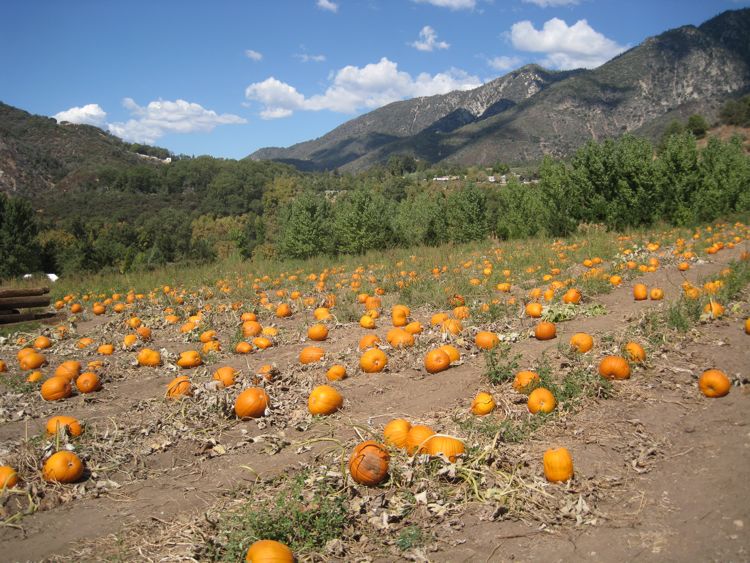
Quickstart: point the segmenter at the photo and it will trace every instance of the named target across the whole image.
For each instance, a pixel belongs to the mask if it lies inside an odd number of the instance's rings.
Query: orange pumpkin
[[[97,353],[98,353],[102,355],[112,355],[114,352],[114,346],[111,344],[101,344],[97,349]]]
[[[217,380],[221,382],[224,387],[229,387],[234,385],[235,381],[236,371],[233,367],[229,366],[224,366],[219,368],[214,372],[212,376],[213,380]]]
[[[46,432],[49,434],[56,434],[59,429],[64,429],[72,436],[76,437],[82,435],[83,429],[79,421],[74,417],[62,415],[57,416],[54,416],[49,419],[46,424]]]
[[[471,412],[476,415],[481,416],[488,414],[494,410],[496,406],[493,396],[489,393],[485,392],[479,392],[472,401],[471,406]]]
[[[66,450],[62,450],[55,453],[46,460],[43,467],[43,477],[46,481],[64,483],[72,483],[77,481],[84,475],[84,466],[81,460],[75,453]]]
[[[664,291],[660,288],[652,288],[650,291],[650,299],[653,300],[662,300],[664,297]]]
[[[33,371],[33,372],[29,374],[26,380],[27,382],[32,383],[39,381],[42,377],[42,372],[40,371]]]
[[[646,361],[646,353],[642,346],[635,342],[629,341],[625,346],[625,352],[627,357],[633,362],[640,363]]]
[[[541,321],[535,328],[534,334],[536,339],[544,341],[556,338],[556,327],[554,323],[546,321]]]
[[[247,354],[251,353],[253,349],[252,345],[248,342],[244,341],[239,341],[235,347],[235,352],[238,354]]]
[[[445,352],[449,356],[451,364],[453,364],[460,361],[460,353],[458,349],[450,344],[446,344],[439,347],[439,349]]]
[[[562,482],[567,481],[572,478],[574,474],[572,457],[569,451],[565,447],[554,449],[549,449],[544,453],[543,460],[543,465],[545,478],[551,482]]]
[[[724,315],[725,310],[723,306],[719,303],[715,301],[711,300],[705,305],[703,310],[706,315],[711,319],[717,319]]]
[[[149,327],[141,326],[136,329],[136,332],[140,339],[145,342],[151,340],[152,336],[152,331]]]
[[[388,363],[388,359],[386,354],[378,348],[370,348],[364,352],[360,358],[360,368],[366,373],[375,373],[382,372]]]
[[[533,389],[537,387],[540,381],[539,375],[535,372],[527,370],[523,370],[516,373],[513,384],[513,389],[520,393],[528,395]]]
[[[591,350],[593,346],[593,340],[592,336],[587,333],[576,333],[571,337],[570,342],[571,347],[580,353],[585,353]]]
[[[330,319],[332,316],[329,309],[325,307],[318,307],[313,311],[313,315],[315,319],[321,321]]]
[[[53,376],[45,381],[42,385],[40,391],[43,399],[49,401],[54,401],[69,397],[72,395],[72,389],[70,381],[63,377]]]
[[[52,342],[47,336],[41,335],[35,339],[33,343],[33,347],[38,350],[46,349],[52,347]]]
[[[541,304],[537,302],[531,302],[526,305],[525,310],[526,315],[533,318],[539,318],[542,314],[543,308]]]
[[[403,449],[407,448],[408,434],[412,426],[407,420],[398,418],[388,422],[384,428],[383,432],[385,443]]]
[[[642,300],[646,300],[648,296],[648,289],[646,285],[642,284],[635,284],[633,287],[633,293],[634,299],[638,301]]]
[[[12,488],[17,484],[19,480],[18,475],[16,471],[13,467],[9,466],[0,466],[0,492],[7,488]]]
[[[137,356],[137,361],[139,366],[155,367],[160,366],[162,363],[161,357],[159,352],[148,348],[143,348],[145,349],[140,350]]]
[[[30,349],[30,352],[23,355],[19,362],[20,369],[24,371],[37,369],[41,367],[47,363],[45,356],[35,351]]]
[[[347,375],[345,366],[339,364],[335,364],[328,369],[326,373],[326,376],[329,381],[336,381],[340,380],[345,379]]]
[[[315,324],[308,328],[307,335],[310,340],[317,341],[323,341],[327,339],[329,333],[328,329],[325,325],[321,324]]]
[[[371,316],[367,315],[363,315],[360,319],[359,323],[361,327],[368,329],[372,329],[376,328],[376,324],[374,319]]]
[[[386,340],[395,348],[405,348],[414,346],[415,341],[413,335],[402,328],[397,327],[387,331]]]
[[[257,387],[251,387],[241,392],[236,398],[234,408],[236,414],[240,419],[257,418],[263,416],[266,410],[270,405],[270,398],[266,392],[262,389]]]
[[[282,303],[277,306],[275,313],[278,318],[284,318],[289,317],[293,314],[291,308],[287,303]]]
[[[262,350],[269,348],[273,346],[273,341],[268,338],[263,336],[254,338],[252,342],[254,346]]]
[[[80,375],[81,371],[81,366],[80,362],[73,360],[66,360],[56,368],[54,375],[59,377],[63,377],[71,381]]]
[[[496,333],[489,332],[485,331],[481,331],[476,334],[475,339],[475,343],[478,348],[484,350],[488,350],[492,349],[500,343],[499,339]]]
[[[630,377],[631,373],[630,367],[626,359],[620,356],[606,356],[600,362],[598,370],[600,375],[608,379],[618,379],[616,380],[627,379]]]
[[[731,388],[731,382],[723,371],[716,369],[710,369],[703,372],[698,381],[699,388],[706,397],[715,398],[723,397],[728,394]]]
[[[421,323],[417,321],[413,321],[404,326],[404,330],[412,335],[421,333],[423,330]]]
[[[322,385],[313,389],[308,398],[308,409],[311,414],[316,415],[329,415],[341,408],[343,404],[343,398],[335,388],[327,385]]]
[[[567,304],[570,303],[574,304],[578,304],[582,297],[581,292],[574,288],[570,288],[562,297],[562,301]]]
[[[95,372],[84,372],[76,380],[76,386],[79,391],[84,394],[93,392],[101,389],[101,379]]]
[[[443,321],[441,325],[441,331],[455,336],[459,334],[463,330],[463,326],[460,320],[451,318],[448,318]]]
[[[325,354],[325,350],[319,347],[313,346],[309,346],[302,349],[299,354],[299,360],[301,364],[307,364],[314,363],[319,361],[323,358]]]
[[[174,399],[192,395],[192,384],[188,376],[183,375],[175,378],[167,385],[166,394],[166,398]]]
[[[200,354],[194,350],[182,351],[176,363],[180,368],[187,369],[197,367],[203,364]]]
[[[548,413],[552,412],[556,406],[556,400],[553,394],[547,389],[542,387],[538,387],[531,392],[528,397],[527,406],[528,409],[533,415],[539,412]]]
[[[417,451],[420,453],[426,453],[426,444],[429,438],[435,434],[434,430],[428,426],[424,425],[413,425],[409,430],[406,443],[407,453],[410,455],[414,455]]]
[[[425,355],[424,362],[424,366],[427,372],[432,374],[447,370],[451,362],[450,357],[446,352],[438,348],[430,351]]]
[[[357,483],[369,486],[376,486],[387,478],[389,465],[390,456],[386,448],[382,445],[372,440],[368,440],[357,445],[354,449],[349,461],[348,467],[351,476]]]
[[[245,557],[246,563],[294,563],[294,556],[292,550],[287,546],[280,542],[272,540],[259,540],[252,544],[248,550]]]
[[[242,333],[244,337],[254,337],[259,336],[262,332],[263,328],[261,324],[254,320],[249,320],[242,323]]]
[[[425,446],[428,454],[432,457],[437,457],[441,455],[445,456],[451,463],[455,463],[458,456],[465,453],[465,446],[461,440],[449,436],[435,435],[428,439]]]

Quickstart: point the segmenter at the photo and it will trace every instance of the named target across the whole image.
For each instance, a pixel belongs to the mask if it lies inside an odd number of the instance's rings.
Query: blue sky
[[[6,0],[0,20],[0,100],[33,113],[93,124],[129,140],[159,145],[178,153],[240,158],[264,146],[285,146],[320,136],[349,119],[395,100],[474,87],[533,61],[549,68],[594,67],[648,37],[684,24],[697,25],[723,11],[750,6],[750,0],[634,0],[626,3],[612,0],[276,0],[216,1],[170,0]]]

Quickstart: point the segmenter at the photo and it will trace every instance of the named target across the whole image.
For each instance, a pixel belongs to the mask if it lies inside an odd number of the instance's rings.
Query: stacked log
[[[36,312],[29,310],[36,308],[44,308],[49,307],[50,303],[49,290],[48,286],[38,288],[22,288],[4,289],[0,288],[0,324],[6,324],[31,321],[45,319],[56,315],[55,313],[47,312]]]

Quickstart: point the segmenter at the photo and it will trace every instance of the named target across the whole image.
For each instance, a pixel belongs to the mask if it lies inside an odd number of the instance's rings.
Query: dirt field
[[[631,271],[619,287],[586,293],[580,304],[563,310],[571,318],[557,322],[557,338],[542,342],[529,335],[537,321],[523,314],[529,287],[546,285],[531,274],[504,296],[507,314],[485,317],[474,302],[460,334],[451,337],[429,323],[437,308],[413,307],[410,315],[425,327],[413,348],[396,350],[386,346],[388,369],[370,375],[359,371],[357,342],[369,331],[356,322],[330,321],[323,363],[301,365],[298,358],[312,320],[312,309],[297,302],[293,316],[281,319],[259,306],[259,322],[279,328],[272,348],[245,355],[233,353],[242,312],[256,307],[231,308],[232,294],[197,292],[180,308],[164,295],[137,300],[123,312],[93,316],[88,305],[62,338],[53,328],[45,376],[64,360],[101,361],[102,391],[57,401],[42,401],[36,384],[26,384],[14,358],[24,336],[31,342],[39,333],[12,336],[0,346],[0,356],[10,367],[0,386],[0,464],[15,465],[22,481],[2,495],[1,560],[131,560],[176,561],[224,559],[250,544],[232,546],[226,517],[254,503],[267,502],[289,479],[304,472],[308,493],[323,485],[344,503],[346,518],[337,538],[297,554],[301,561],[750,561],[750,373],[750,338],[743,325],[750,312],[750,289],[745,283],[727,303],[720,319],[703,318],[678,330],[669,309],[682,298],[684,281],[699,287],[740,267],[748,241],[693,259],[689,271],[677,271],[673,240],[665,240],[659,250],[638,257],[658,256],[661,262],[654,272]],[[397,416],[463,439],[468,453],[456,463],[392,451],[389,481],[371,489],[353,483],[342,466],[356,442],[370,438],[382,441],[384,424]],[[485,355],[473,342],[477,330],[491,330],[511,342],[503,361],[507,366],[548,372],[558,384],[569,373],[589,374],[580,390],[546,418],[528,414],[525,395],[513,391],[510,380],[493,384],[488,380]],[[310,417],[306,399],[312,388],[326,382],[325,369],[333,363],[346,364],[349,378],[332,383],[345,398],[344,409],[329,417]],[[68,443],[84,460],[87,474],[76,484],[47,484],[39,474],[44,456]],[[633,377],[599,388],[597,367],[602,356],[617,353],[631,339],[646,348],[647,362],[631,365]],[[263,385],[272,399],[269,415],[248,421],[237,420],[231,408],[240,388]],[[576,477],[564,484],[547,483],[542,472],[543,451],[561,445],[571,450]],[[206,354],[204,366],[183,370],[173,364],[178,352],[202,347],[197,336],[206,328],[215,329],[223,351]],[[427,351],[448,341],[461,351],[461,361],[444,372],[428,375],[421,362]],[[698,391],[697,377],[708,368],[721,368],[735,384],[727,396],[709,400]],[[48,417],[61,413],[86,422],[82,437],[47,437],[43,431]],[[135,314],[153,331],[153,340],[123,352],[120,342],[131,330],[124,321]],[[181,373],[191,376],[194,395],[177,401],[164,399],[167,382]],[[493,413],[480,418],[469,413],[472,398],[481,390],[491,391],[498,405]],[[211,373],[226,364],[242,372],[236,385],[223,389],[211,383]],[[138,348],[162,350],[163,367],[133,366]],[[571,352],[567,342],[578,331],[594,336],[594,348],[584,355]],[[634,283],[665,289],[664,300],[633,301]],[[190,311],[205,311],[202,327],[187,334],[178,329]],[[392,301],[386,292],[376,332],[385,343]],[[271,362],[279,371],[272,381],[257,381],[256,370]],[[175,325],[164,321],[164,308],[171,304],[184,317]],[[575,284],[587,275],[580,263],[564,272]],[[117,350],[111,357],[96,353],[97,344],[111,341]],[[601,267],[612,274],[623,257],[607,257]],[[82,350],[75,345],[85,335],[96,343]],[[305,510],[315,510],[318,496],[307,498]]]

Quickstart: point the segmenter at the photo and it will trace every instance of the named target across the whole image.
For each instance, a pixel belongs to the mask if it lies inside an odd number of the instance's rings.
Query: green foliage
[[[361,188],[347,194],[336,206],[334,212],[334,235],[338,251],[345,254],[361,254],[370,249],[381,249],[387,246],[392,239],[392,235],[389,218],[392,214],[392,204],[381,193],[370,193]]]
[[[730,100],[726,102],[720,111],[720,118],[723,123],[743,127],[750,127],[750,95],[747,95],[737,100]]]
[[[548,234],[555,236],[565,236],[573,232],[582,216],[583,204],[581,200],[581,193],[575,185],[571,170],[561,162],[545,156],[539,171],[540,179],[539,186],[545,206],[545,212],[542,220]]]
[[[495,232],[498,237],[504,239],[513,239],[534,237],[544,231],[544,225],[539,220],[545,216],[544,205],[541,198],[541,190],[535,185],[531,184],[523,185],[513,177],[504,188],[497,190],[495,197],[496,216]]]
[[[501,342],[494,348],[485,352],[485,375],[492,385],[498,385],[508,381],[512,381],[514,378],[519,366],[520,354],[510,354],[511,347],[510,344]]]
[[[41,266],[40,254],[41,249],[36,237],[39,230],[33,208],[28,201],[18,198],[10,198],[0,192],[0,279],[37,271]]]
[[[398,242],[406,246],[423,245],[437,245],[447,240],[447,233],[445,221],[446,207],[446,200],[442,191],[436,193],[424,191],[415,195],[411,195],[400,202],[393,220],[393,230]]]
[[[670,222],[678,226],[692,224],[695,218],[695,214],[692,208],[692,201],[700,182],[697,150],[695,140],[691,133],[685,133],[671,136],[666,142],[664,149],[656,163],[657,175],[659,179],[658,188],[659,202],[662,215]]]
[[[425,535],[422,529],[415,525],[410,525],[401,530],[397,539],[396,540],[396,545],[400,550],[405,551],[423,545],[425,541]]]
[[[297,198],[282,213],[281,227],[278,247],[283,256],[293,258],[308,258],[316,254],[331,252],[332,247],[331,222],[331,213],[329,204],[323,196],[307,191]]]
[[[686,129],[692,133],[696,138],[700,139],[704,137],[709,127],[709,125],[705,118],[701,115],[697,114],[694,114],[689,117],[686,125]]]
[[[448,197],[446,203],[446,219],[449,241],[461,243],[483,239],[488,233],[486,194],[474,184],[470,184],[466,187],[452,192]]]

